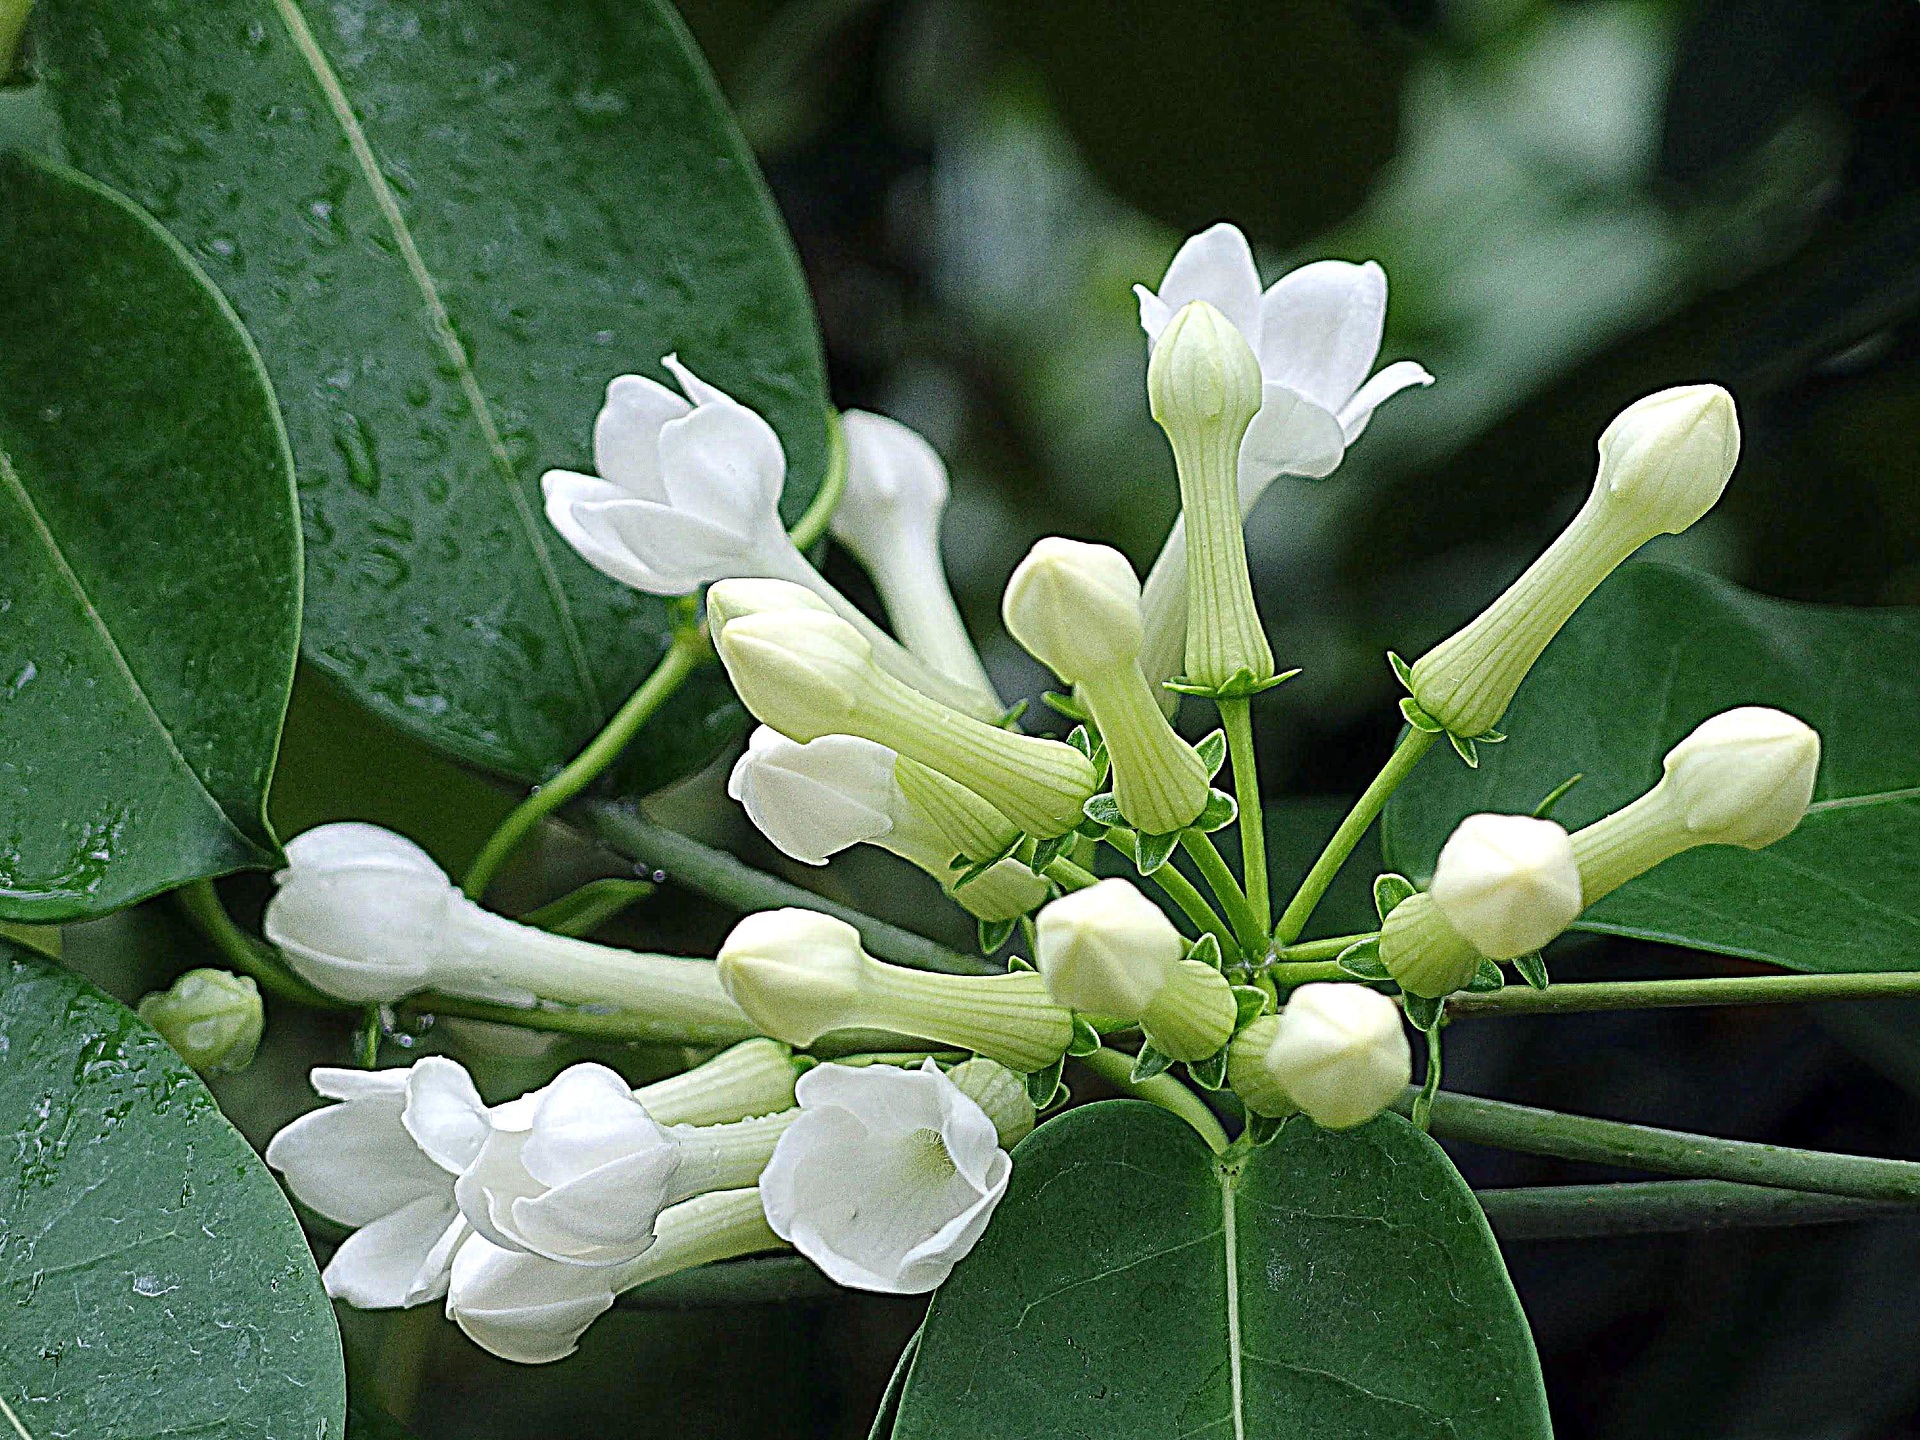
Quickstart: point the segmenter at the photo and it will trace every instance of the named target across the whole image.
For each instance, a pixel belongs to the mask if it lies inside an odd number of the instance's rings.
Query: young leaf
[[[1249,1143],[1256,1147],[1264,1147],[1278,1138],[1290,1116],[1271,1117],[1249,1112],[1246,1121],[1245,1133]]]
[[[1430,1033],[1441,1024],[1444,1014],[1444,1000],[1429,998],[1403,992],[1402,999],[1403,1007],[1408,1020],[1416,1029]]]
[[[1126,825],[1126,821],[1119,808],[1116,797],[1109,792],[1092,796],[1084,803],[1083,812],[1089,822],[1107,828]]]
[[[1236,1005],[1235,1033],[1269,1010],[1272,1000],[1265,991],[1257,987],[1236,985],[1232,987]]]
[[[1412,686],[1412,667],[1393,651],[1388,651],[1386,657],[1393,672],[1401,684],[1411,692]]]

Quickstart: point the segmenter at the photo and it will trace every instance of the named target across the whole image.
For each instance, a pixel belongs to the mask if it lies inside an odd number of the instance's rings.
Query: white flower
[[[356,1003],[387,1003],[429,989],[528,1007],[538,999],[619,1006],[670,1041],[724,1043],[752,1034],[751,1026],[721,991],[712,965],[703,960],[637,953],[560,936],[492,914],[462,894],[429,855],[411,842],[378,826],[342,821],[308,830],[285,846],[289,865],[275,876],[276,892],[266,910],[262,928],[296,972],[319,990]]]
[[[1390,999],[1362,985],[1346,983],[1312,983],[1295,990],[1278,1016],[1266,1061],[1267,1069],[1297,1106],[1325,1128],[1347,1129],[1373,1118],[1401,1094],[1411,1077],[1411,1054],[1398,1009]]]
[[[859,560],[872,577],[893,627],[907,648],[938,670],[990,697],[995,693],[953,601],[940,553],[940,524],[948,496],[947,470],[927,440],[900,422],[868,412],[848,411],[841,417],[849,461],[845,489],[830,521],[830,533]]]
[[[617,1072],[588,1062],[567,1068],[540,1094],[525,1129],[493,1128],[455,1184],[455,1197],[466,1220],[492,1244],[570,1263],[605,1266],[635,1259],[653,1244],[656,1220],[664,1208],[706,1191],[752,1183],[785,1122],[776,1117],[706,1126],[660,1125]]]
[[[1006,1188],[1012,1164],[986,1114],[929,1061],[917,1072],[882,1066],[859,1068],[827,1064],[806,1073],[796,1087],[801,1115],[782,1137],[758,1183],[768,1225],[841,1285],[885,1293],[923,1293],[938,1287],[978,1240]]]
[[[1042,908],[1037,920],[1036,964],[1056,1000],[1072,1009],[1123,1022],[1136,1022],[1172,981],[1188,945],[1164,913],[1125,878],[1110,878],[1070,893]]]
[[[322,1275],[328,1294],[364,1309],[415,1305],[445,1293],[452,1252],[467,1232],[454,1199],[454,1179],[476,1155],[493,1123],[464,1069],[452,1060],[430,1056],[407,1068],[372,1071],[321,1067],[311,1073],[318,1094],[342,1102],[301,1115],[275,1135],[266,1150],[266,1163],[282,1173],[291,1194],[310,1209],[356,1232],[340,1245]]]
[[[1429,894],[1454,929],[1483,955],[1496,960],[1510,959],[1539,949],[1571,925],[1583,909],[1580,876],[1566,831],[1554,821],[1515,815],[1481,814],[1467,817],[1453,832],[1438,857]]]

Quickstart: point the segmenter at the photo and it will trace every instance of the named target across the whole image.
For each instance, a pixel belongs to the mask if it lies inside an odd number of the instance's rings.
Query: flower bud
[[[1582,909],[1581,882],[1566,831],[1554,821],[1514,815],[1481,814],[1468,817],[1456,828],[1439,855],[1429,893],[1448,923],[1483,956],[1504,961],[1539,949],[1571,925]]]
[[[974,1102],[994,1125],[1001,1148],[1010,1150],[1035,1128],[1037,1114],[1022,1078],[996,1062],[976,1057],[953,1067],[945,1073],[956,1089]]]
[[[1042,908],[1037,920],[1036,964],[1054,998],[1071,1009],[1125,1023],[1137,1022],[1171,982],[1188,946],[1166,915],[1126,879],[1112,878],[1070,893]]]
[[[1052,1001],[1041,976],[1028,970],[985,976],[945,975],[886,964],[867,955],[853,926],[813,911],[787,909],[750,914],[735,927],[718,954],[720,979],[727,992],[764,1032],[798,1046],[807,1046],[830,1031],[858,1028],[887,1030],[974,1051],[1024,1073],[1047,1067],[1063,1053],[1072,1036],[1071,1015]]]
[[[1379,943],[1380,960],[1404,991],[1425,998],[1438,999],[1464,987],[1474,976],[1483,957],[1479,950],[1453,927],[1429,893],[1422,892],[1409,896],[1393,909],[1383,923]]]
[[[1326,1129],[1347,1129],[1373,1119],[1401,1094],[1411,1077],[1411,1052],[1396,1004],[1386,997],[1362,985],[1347,983],[1312,983],[1295,990],[1272,1025],[1263,1063],[1265,1074],[1301,1110]]]
[[[845,488],[830,520],[831,535],[851,552],[872,577],[893,627],[909,650],[939,671],[991,698],[994,691],[952,599],[940,553],[940,522],[949,495],[946,469],[931,445],[912,429],[892,419],[861,411],[848,411],[841,417],[849,462]]]
[[[1704,844],[1730,844],[1758,850],[1786,836],[1796,827],[1809,805],[1821,757],[1818,733],[1791,715],[1765,707],[1739,707],[1707,719],[1666,755],[1662,778],[1647,794],[1571,836],[1586,905],[1676,854]]]
[[[779,579],[729,580],[713,586],[707,591],[706,610],[709,630],[716,643],[725,626],[735,620],[761,613],[807,610],[823,614],[833,614],[831,607],[805,587]]]
[[[1680,533],[1707,512],[1722,494],[1738,455],[1739,433],[1733,400],[1720,386],[1696,385],[1660,392],[1629,406],[1607,429],[1600,440],[1600,470],[1586,504],[1552,545],[1474,621],[1427,653],[1412,667],[1410,687],[1419,706],[1454,734],[1468,739],[1494,729],[1540,653],[1593,590],[1642,544],[1660,533]]]
[[[198,968],[181,975],[167,991],[147,994],[137,1005],[140,1017],[159,1032],[191,1067],[205,1075],[239,1072],[251,1063],[263,1033],[264,1011],[257,985],[252,978],[213,968]]]
[[[1298,1113],[1298,1108],[1267,1063],[1279,1026],[1279,1015],[1262,1015],[1253,1020],[1235,1035],[1229,1048],[1227,1079],[1229,1085],[1250,1112],[1268,1118],[1279,1118]]]
[[[837,617],[797,606],[728,618],[716,641],[717,649],[744,704],[759,720],[799,742],[838,732],[872,740],[925,765],[977,793],[1025,831],[1043,839],[1061,834],[1075,826],[1096,782],[1091,762],[1070,745],[1009,732],[945,707],[899,682],[873,664],[866,640]],[[730,581],[710,591],[724,611],[733,604]]]
[[[1191,825],[1206,805],[1210,780],[1204,760],[1171,729],[1138,663],[1142,637],[1139,584],[1128,561],[1115,549],[1053,537],[1040,540],[1010,578],[1003,602],[1003,618],[1014,638],[1068,683],[1077,685],[1106,744],[1113,765],[1115,800],[1130,826],[1146,834],[1166,834]]]
[[[1185,648],[1186,680],[1218,689],[1241,675],[1256,684],[1274,676],[1273,658],[1255,606],[1245,555],[1237,472],[1242,441],[1264,398],[1259,362],[1238,329],[1207,302],[1196,300],[1185,305],[1162,330],[1149,361],[1148,385],[1151,413],[1167,434],[1176,459],[1187,539],[1188,621]]]

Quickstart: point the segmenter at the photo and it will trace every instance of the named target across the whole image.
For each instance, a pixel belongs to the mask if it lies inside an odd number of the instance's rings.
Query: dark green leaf
[[[1551,1433],[1533,1343],[1480,1208],[1438,1147],[1394,1115],[1337,1135],[1295,1119],[1269,1144],[1224,1166],[1180,1119],[1136,1101],[1087,1105],[1040,1128],[1016,1150],[1011,1187],[981,1243],[934,1298],[894,1432],[900,1440],[1036,1440],[1078,1435],[1337,1440],[1547,1440]]]
[[[1059,1087],[1066,1057],[1064,1053],[1055,1062],[1041,1070],[1029,1073],[1025,1077],[1029,1100],[1038,1108],[1044,1109],[1051,1103]]]
[[[1352,797],[1317,796],[1265,801],[1263,806],[1270,871],[1276,887],[1276,901],[1284,900],[1308,871],[1349,810]],[[1382,868],[1376,827],[1370,826],[1320,902],[1302,939],[1356,932],[1378,928],[1370,890],[1373,876]],[[1230,832],[1222,838],[1222,848],[1237,857],[1237,837]]]
[[[667,350],[771,420],[791,461],[784,509],[795,519],[826,471],[826,393],[810,302],[787,236],[705,65],[662,0],[479,0],[450,7],[403,0],[346,8],[283,0],[77,0],[45,9],[40,48],[73,162],[142,202],[206,265],[260,342],[287,414],[308,535],[307,657],[386,718],[458,757],[523,780],[541,779],[583,747],[656,660],[669,638],[669,602],[637,594],[592,571],[547,527],[538,477],[547,467],[591,468],[590,430],[607,380],[623,371],[655,374]],[[743,722],[721,674],[703,669],[629,750],[628,780],[644,790],[698,768]]]
[[[1691,946],[1812,971],[1912,969],[1914,936],[1920,918],[1920,716],[1920,610],[1819,608],[1767,599],[1714,579],[1660,564],[1625,568],[1582,608],[1537,664],[1505,719],[1512,738],[1475,773],[1431,764],[1418,770],[1386,810],[1389,861],[1415,875],[1428,875],[1440,846],[1460,818],[1477,811],[1527,813],[1541,793],[1577,769],[1587,778],[1558,805],[1556,819],[1574,830],[1634,799],[1659,779],[1663,755],[1704,718],[1740,704],[1772,705],[1794,714],[1821,731],[1824,752],[1812,810],[1794,835],[1760,852],[1709,846],[1680,855],[1604,899],[1577,923],[1578,928]]]
[[[338,1440],[345,1422],[344,1378],[335,1321],[303,1236],[277,1184],[173,1050],[134,1015],[69,972],[0,943],[0,1103],[12,1182],[0,1189],[0,1288],[7,1316],[0,1393],[29,1436],[82,1435],[104,1440],[173,1435]]]
[[[0,167],[0,607],[9,636],[0,665],[0,773],[6,776],[0,846],[0,917],[45,922],[93,917],[190,880],[273,863],[279,850],[263,813],[299,641],[300,538],[284,434],[259,360],[230,310],[176,244],[144,215],[83,177],[13,156]]]

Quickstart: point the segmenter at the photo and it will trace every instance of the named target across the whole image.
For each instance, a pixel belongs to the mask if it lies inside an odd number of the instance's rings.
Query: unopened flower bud
[[[1457,827],[1439,854],[1429,894],[1452,928],[1489,959],[1506,960],[1538,950],[1572,924],[1583,908],[1580,876],[1566,831],[1554,821],[1515,815],[1482,814],[1469,816]]]
[[[1149,363],[1148,384],[1151,413],[1167,434],[1176,459],[1186,533],[1188,620],[1185,648],[1186,681],[1221,688],[1240,676],[1257,684],[1274,676],[1273,658],[1256,609],[1246,562],[1237,469],[1242,442],[1263,398],[1260,364],[1240,331],[1211,305],[1198,299],[1185,305],[1160,333]]]
[[[1116,803],[1129,824],[1144,834],[1166,834],[1189,826],[1205,807],[1210,781],[1204,761],[1171,728],[1139,665],[1142,631],[1139,582],[1126,558],[1110,547],[1052,537],[1039,540],[1011,577],[1003,601],[1003,618],[1013,637],[1064,680],[1078,686],[1111,756]]]
[[[940,522],[949,494],[945,467],[931,445],[912,429],[885,416],[850,410],[841,417],[849,461],[845,488],[829,522],[832,536],[854,554],[872,578],[893,627],[911,652],[953,679],[999,702],[953,601],[940,553]]]
[[[1137,1022],[1171,982],[1188,946],[1166,915],[1126,879],[1112,878],[1070,893],[1044,907],[1037,918],[1036,964],[1054,998],[1071,1009],[1124,1023]]]
[[[1229,1058],[1229,1081],[1258,1114],[1285,1114],[1282,1097],[1326,1129],[1347,1129],[1373,1119],[1401,1094],[1411,1077],[1411,1053],[1397,1007],[1390,999],[1362,985],[1347,983],[1313,983],[1294,990],[1280,1014],[1258,1020],[1238,1037]]]
[[[1023,1079],[995,1061],[976,1057],[955,1066],[945,1073],[955,1088],[975,1102],[994,1125],[1001,1148],[1010,1150],[1034,1129],[1037,1115]]]
[[[162,1035],[190,1066],[203,1074],[225,1074],[245,1069],[253,1058],[263,1034],[264,1009],[255,980],[214,968],[199,968],[182,974],[167,991],[150,993],[139,1001],[138,1015]]]
[[[1676,854],[1702,844],[1729,844],[1757,850],[1785,837],[1797,826],[1810,802],[1821,756],[1818,732],[1789,714],[1765,707],[1739,707],[1707,719],[1665,757],[1662,779],[1641,798],[1571,836],[1587,905]]]
[[[1714,506],[1728,482],[1739,454],[1739,429],[1732,396],[1716,385],[1691,385],[1659,392],[1628,406],[1601,436],[1599,473],[1586,504],[1551,546],[1480,617],[1423,656],[1412,668],[1411,689],[1417,704],[1454,734],[1470,738],[1493,729],[1541,652],[1593,590],[1639,547],[1658,534],[1683,532]]]
[[[786,909],[752,914],[737,924],[719,952],[719,973],[727,992],[764,1032],[804,1047],[830,1031],[855,1028],[888,1030],[974,1051],[1024,1073],[1045,1068],[1063,1053],[1073,1034],[1070,1014],[1052,1001],[1041,975],[1027,970],[984,976],[945,975],[886,964],[867,955],[853,926],[810,910]]]
[[[920,762],[980,795],[1026,832],[1043,839],[1061,834],[1075,826],[1096,782],[1091,762],[1072,746],[1002,730],[948,708],[907,687],[874,664],[866,640],[838,617],[798,605],[728,618],[716,639],[717,649],[744,704],[761,721],[800,743],[837,733],[861,736]],[[723,611],[733,604],[730,581],[711,590]]]

